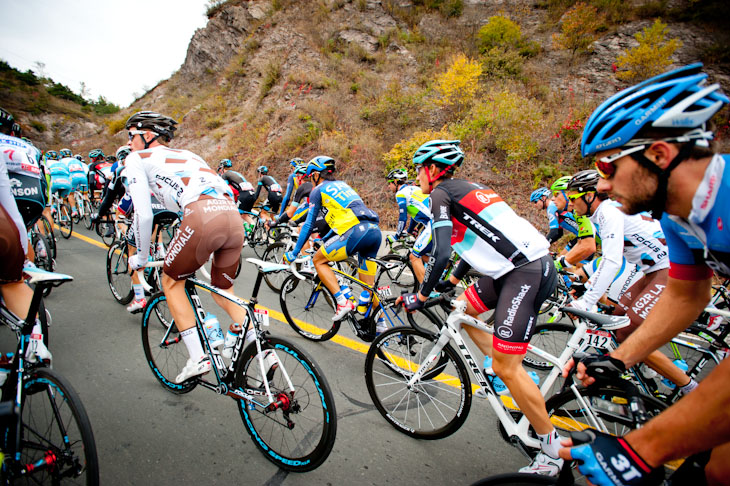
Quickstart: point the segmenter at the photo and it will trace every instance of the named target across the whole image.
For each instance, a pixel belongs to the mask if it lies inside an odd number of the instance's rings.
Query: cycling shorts
[[[270,212],[274,213],[278,213],[281,206],[282,199],[281,193],[270,193],[268,199],[267,203],[270,208]]]
[[[25,256],[20,239],[19,231],[13,220],[7,212],[4,207],[0,205],[0,261],[2,261],[2,265],[0,265],[0,282],[6,283],[11,282],[17,282],[22,280],[22,273]]]
[[[82,186],[84,187],[88,187],[88,181],[86,175],[78,173],[72,173],[70,179],[71,184],[75,190],[80,190]]]
[[[375,257],[380,247],[382,240],[381,232],[379,228],[376,224],[367,222],[361,222],[340,236],[327,241],[321,250],[328,261],[340,261],[345,259],[351,255],[357,255],[358,257],[361,272],[367,275],[374,274],[374,265],[367,265],[367,260]]]
[[[541,305],[556,288],[558,277],[551,257],[548,255],[517,268],[497,279],[485,276],[469,287],[465,293],[467,300],[480,314],[494,308],[495,319],[493,345],[495,350],[505,354],[525,354],[536,323],[537,315]]]
[[[432,224],[427,224],[417,238],[413,246],[411,253],[417,257],[421,257],[426,255],[430,255],[433,246],[432,237]]]
[[[58,193],[59,197],[64,198],[68,196],[72,190],[73,187],[69,179],[64,177],[55,177],[51,179],[51,193]]]
[[[235,274],[238,268],[241,251],[244,243],[244,231],[238,211],[234,203],[228,200],[205,198],[189,204],[184,208],[184,214],[179,230],[168,246],[163,271],[176,281],[185,279],[206,263],[212,253],[211,283],[218,288],[227,289],[233,286]]]
[[[630,326],[615,331],[618,342],[623,342],[646,318],[650,310],[654,307],[667,283],[669,269],[663,269],[645,275],[635,283],[626,291],[622,294],[617,304],[631,320]]]
[[[255,201],[254,195],[252,191],[244,191],[239,194],[238,199],[238,207],[239,211],[250,212],[254,205],[256,200]]]

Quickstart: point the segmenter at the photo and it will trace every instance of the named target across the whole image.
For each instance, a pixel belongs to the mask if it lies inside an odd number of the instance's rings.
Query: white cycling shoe
[[[336,314],[332,317],[332,321],[338,321],[344,318],[348,314],[354,310],[356,306],[351,300],[347,299],[345,305],[337,305]]]
[[[206,356],[196,363],[190,358],[181,372],[176,378],[176,383],[181,383],[193,377],[201,375],[209,372],[212,366],[209,358]]]
[[[549,476],[558,476],[564,464],[564,460],[560,458],[555,459],[541,451],[535,457],[529,465],[524,467],[519,470],[519,473],[525,473]]]

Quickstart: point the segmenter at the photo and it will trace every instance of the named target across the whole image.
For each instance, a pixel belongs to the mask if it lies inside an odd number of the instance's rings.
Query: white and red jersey
[[[198,200],[202,196],[222,200],[232,201],[233,194],[226,182],[201,158],[190,151],[172,149],[159,145],[149,149],[133,152],[125,158],[125,172],[128,183],[128,193],[132,198],[135,210],[134,226],[139,252],[146,255],[149,250],[153,218],[153,212],[151,204],[150,191],[165,208],[176,213],[182,213],[186,205]]]

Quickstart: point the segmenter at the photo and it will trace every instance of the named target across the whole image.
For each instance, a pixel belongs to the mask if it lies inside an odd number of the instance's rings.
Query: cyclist
[[[641,324],[665,287],[669,264],[667,249],[659,222],[645,214],[625,215],[605,193],[597,192],[598,172],[594,170],[584,170],[573,176],[568,186],[570,205],[577,216],[588,216],[595,224],[602,236],[602,262],[585,287],[589,290],[579,299],[569,305],[584,310],[590,310],[608,289],[620,271],[624,258],[630,263],[637,264],[644,275],[620,295],[618,305],[631,320],[630,326],[615,331],[618,342],[622,342]],[[681,388],[683,394],[688,393],[698,385],[681,370],[663,353],[656,351],[644,360],[646,364]]]
[[[713,132],[707,125],[713,115],[730,101],[719,90],[719,84],[709,84],[698,63],[667,72],[615,94],[596,109],[586,123],[581,142],[582,156],[596,156],[596,165],[603,177],[596,187],[622,203],[622,211],[632,215],[649,209],[661,222],[669,251],[670,268],[666,288],[640,328],[608,356],[593,358],[605,373],[614,375],[642,360],[692,323],[702,311],[710,298],[713,270],[723,278],[730,276],[730,240],[726,226],[730,218],[730,156],[714,153],[711,147]],[[726,419],[730,401],[730,361],[724,360],[693,391],[664,412],[622,438],[600,435],[595,442],[571,450],[563,449],[560,454],[566,458],[573,457],[583,462],[581,469],[585,473],[590,469],[589,479],[596,484],[615,484],[622,479],[633,484],[654,484],[653,471],[666,462],[713,448],[704,470],[708,484],[724,484],[730,476],[730,422]],[[587,384],[593,382],[580,363],[576,375]],[[608,475],[614,476],[617,481],[609,482]]]
[[[304,164],[304,160],[300,158],[293,158],[288,162],[291,168],[291,172],[287,178],[287,182],[286,191],[283,197],[280,210],[277,216],[282,216],[286,209],[290,201],[290,199],[295,190],[299,187],[298,179],[295,173],[296,168],[300,165]]]
[[[286,209],[286,211],[275,218],[275,224],[285,224],[291,221],[295,223],[303,221],[308,211],[308,203],[310,194],[313,187],[312,183],[306,179],[306,164],[302,163],[297,166],[293,172],[297,189],[291,201],[291,203]],[[266,226],[271,226],[268,221]]]
[[[301,229],[296,246],[291,252],[284,253],[284,261],[291,262],[296,258],[311,234],[318,214],[323,210],[325,214],[325,220],[338,236],[327,241],[314,255],[313,262],[318,275],[323,283],[332,293],[337,301],[335,314],[331,320],[339,321],[355,308],[355,304],[347,294],[348,290],[341,288],[333,271],[327,262],[344,260],[351,255],[359,255],[359,279],[371,286],[374,282],[376,267],[371,258],[375,257],[381,243],[381,233],[378,226],[379,218],[377,214],[366,206],[358,194],[347,183],[335,179],[333,174],[335,165],[334,159],[326,156],[317,156],[308,162],[306,172],[314,187],[310,193],[307,219]]]
[[[126,123],[132,152],[125,160],[125,170],[129,185],[129,193],[135,206],[134,231],[138,251],[127,260],[133,270],[144,267],[148,260],[153,222],[153,214],[150,191],[168,210],[183,214],[180,229],[170,243],[164,262],[162,284],[172,316],[191,357],[175,380],[180,383],[190,378],[210,371],[211,363],[203,349],[195,326],[196,318],[185,291],[185,278],[199,268],[214,254],[211,272],[211,284],[226,290],[232,288],[244,240],[244,232],[232,194],[226,183],[199,157],[190,151],[170,149],[161,142],[168,143],[173,137],[177,122],[171,118],[151,111],[141,111],[131,116]],[[214,293],[214,300],[228,313],[235,323],[243,323],[246,310]]]
[[[493,370],[505,383],[521,410],[529,420],[540,439],[541,450],[529,466],[522,468],[521,472],[557,475],[563,463],[558,457],[559,443],[557,433],[549,419],[541,393],[522,365],[540,306],[556,288],[557,274],[550,255],[548,242],[530,223],[516,214],[498,194],[482,184],[452,178],[453,172],[463,163],[464,155],[457,140],[432,140],[422,145],[415,153],[413,159],[422,193],[430,194],[434,245],[432,260],[419,291],[399,298],[409,312],[421,309],[432,290],[445,291],[454,287],[471,266],[484,275],[458,298],[467,302],[467,313],[476,316],[490,309],[495,309],[494,335],[469,327],[464,328],[480,350],[493,358]],[[448,280],[438,281],[450,258],[452,249],[462,258]]]
[[[239,212],[243,211],[241,214],[247,234],[250,232],[254,222],[250,215],[245,213],[250,212],[255,202],[254,191],[252,184],[246,180],[244,176],[238,172],[231,170],[232,164],[231,159],[222,159],[218,166],[218,173],[227,183],[233,192],[238,205]]]
[[[21,318],[26,316],[34,293],[23,279],[23,269],[28,251],[28,238],[26,224],[22,215],[17,202],[12,189],[25,188],[33,188],[40,189],[40,169],[35,159],[35,154],[28,144],[20,139],[20,127],[9,112],[0,107],[0,291],[8,309]],[[40,322],[36,321],[30,336],[26,358],[32,363],[39,359],[49,361],[53,358],[44,344]],[[45,204],[38,204],[34,210],[39,218]],[[42,197],[44,193],[40,191],[36,194]],[[30,204],[25,207],[30,210]]]
[[[85,164],[74,157],[68,157],[64,159],[66,161],[69,171],[70,179],[72,186],[72,191],[80,191],[83,198],[87,197],[88,191],[88,180],[87,173],[88,169]],[[69,200],[76,200],[72,192],[69,196]],[[77,206],[73,205],[73,212],[77,213]],[[74,202],[80,207],[81,203],[79,200]]]
[[[254,195],[254,201],[258,200],[262,188],[266,188],[268,195],[268,209],[260,214],[265,219],[270,219],[268,212],[277,213],[280,207],[282,199],[281,191],[281,187],[272,176],[268,175],[269,170],[267,166],[259,166],[257,169],[258,179],[258,183],[256,191]]]
[[[70,177],[68,166],[62,159],[59,159],[59,154],[55,151],[48,151],[46,154],[46,167],[50,176],[50,190],[52,194],[57,193],[59,200],[64,201],[69,195],[73,188]]]
[[[89,152],[90,163],[88,165],[88,184],[91,202],[95,200],[95,191],[102,189],[98,168],[101,165],[105,164],[103,151],[100,149],[94,149]]]
[[[406,170],[401,168],[390,171],[387,177],[389,189],[394,192],[399,209],[399,218],[396,233],[392,238],[394,241],[402,238],[405,233],[413,234],[417,225],[422,225],[423,229],[417,238],[409,254],[409,258],[416,278],[419,284],[423,281],[425,270],[425,263],[427,262],[432,249],[431,226],[431,212],[429,208],[429,197],[421,191],[421,189],[408,182],[408,175]],[[407,231],[406,225],[409,215],[411,218]]]
[[[592,258],[596,251],[596,238],[594,225],[586,215],[578,216],[568,209],[569,200],[565,192],[572,176],[563,176],[556,180],[552,185],[550,189],[553,195],[547,210],[550,230],[547,236],[548,241],[552,244],[562,237],[564,228],[577,236],[569,242],[556,260],[556,267],[559,271],[564,268],[569,268]]]

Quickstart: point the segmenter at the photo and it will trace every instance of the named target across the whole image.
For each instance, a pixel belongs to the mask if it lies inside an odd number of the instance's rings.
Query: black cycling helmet
[[[15,124],[15,121],[12,115],[4,109],[0,107],[0,133],[8,134],[12,131]]]
[[[13,123],[11,131],[15,137],[22,137],[22,129],[20,125],[16,122],[17,123]]]
[[[397,184],[401,184],[406,182],[408,178],[408,174],[406,170],[407,169],[399,168],[390,171],[386,177],[388,182],[394,182]]]
[[[584,170],[575,174],[571,179],[567,186],[566,190],[576,191],[580,193],[591,192],[596,192],[597,184],[600,178],[600,176],[596,170]]]
[[[268,168],[267,166],[262,165],[257,168],[257,172],[261,174],[268,174],[269,169]]]
[[[145,141],[145,148],[148,148],[149,144],[158,137],[161,137],[168,142],[173,139],[176,128],[177,121],[167,116],[151,111],[140,111],[131,116],[127,121],[125,127],[128,130],[134,128],[139,130],[144,129],[154,132],[158,135],[149,142]]]

